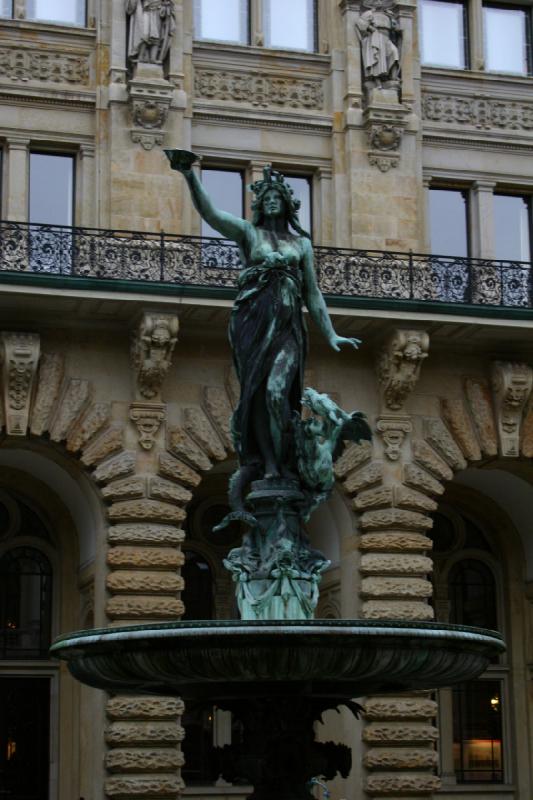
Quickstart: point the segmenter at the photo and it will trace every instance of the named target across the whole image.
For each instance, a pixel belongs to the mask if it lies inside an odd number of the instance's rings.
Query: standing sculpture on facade
[[[264,169],[263,179],[253,184],[252,223],[215,208],[191,167],[196,157],[187,151],[166,151],[173,167],[185,176],[195,206],[203,219],[223,236],[237,242],[244,267],[239,275],[237,296],[230,319],[229,338],[242,394],[232,420],[232,436],[240,464],[230,483],[230,503],[232,510],[224,522],[237,519],[248,527],[242,546],[232,551],[225,562],[237,585],[237,596],[242,618],[311,618],[318,598],[317,586],[322,571],[330,564],[320,552],[311,549],[302,525],[313,507],[326,498],[333,486],[333,455],[341,446],[343,438],[357,441],[370,438],[370,429],[361,414],[347,415],[326,396],[302,388],[307,347],[307,332],[303,312],[304,302],[319,331],[335,351],[345,345],[356,348],[360,340],[336,334],[316,280],[310,236],[301,228],[298,217],[299,203],[281,174],[269,166]],[[302,401],[316,418],[314,423],[301,422]]]
[[[134,62],[155,63],[162,63],[167,56],[176,25],[175,16],[174,0],[125,0],[125,7],[129,20],[128,48],[127,53],[129,59]]]
[[[361,51],[365,85],[369,88],[399,88],[400,58],[399,47],[401,34],[397,21],[391,8],[392,4],[391,0],[364,0],[361,8],[366,8],[359,17],[356,23],[356,30],[361,42]]]

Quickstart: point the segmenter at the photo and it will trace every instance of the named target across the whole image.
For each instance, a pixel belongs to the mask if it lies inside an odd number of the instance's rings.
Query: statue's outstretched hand
[[[358,348],[361,343],[361,340],[354,338],[349,338],[335,335],[330,341],[331,346],[334,350],[339,351],[342,345],[349,345],[355,349],[359,349]]]
[[[164,151],[168,158],[172,169],[180,172],[184,175],[187,176],[191,171],[192,164],[198,159],[196,155],[190,151],[175,149],[171,150],[169,149]]]

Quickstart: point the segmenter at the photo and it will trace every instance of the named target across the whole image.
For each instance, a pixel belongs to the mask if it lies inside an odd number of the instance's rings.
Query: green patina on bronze
[[[347,414],[328,397],[302,386],[307,349],[307,333],[303,313],[305,303],[314,322],[334,351],[345,345],[357,348],[361,341],[336,335],[316,280],[310,236],[298,224],[299,203],[281,174],[266,166],[262,180],[253,183],[252,223],[215,208],[192,169],[196,154],[181,150],[167,150],[171,166],[183,174],[189,186],[194,204],[203,219],[223,236],[237,243],[244,268],[239,275],[238,290],[230,320],[229,337],[241,390],[239,403],[232,420],[232,435],[240,466],[229,483],[231,512],[218,528],[237,518],[246,526],[242,547],[232,550],[225,562],[234,579],[242,619],[311,619],[317,606],[319,577],[330,564],[320,552],[311,549],[302,525],[317,506],[327,498],[333,486],[333,458],[341,452],[343,441],[370,439],[370,430],[361,413]],[[311,418],[302,420],[301,405],[305,405]]]

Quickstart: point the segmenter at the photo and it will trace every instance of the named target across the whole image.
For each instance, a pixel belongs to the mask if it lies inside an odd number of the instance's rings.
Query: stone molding
[[[398,165],[400,158],[401,145],[405,128],[406,128],[410,111],[406,106],[398,102],[398,94],[396,89],[373,89],[367,93],[366,104],[363,114],[363,122],[369,144],[368,155],[369,163],[373,166],[377,166],[381,172],[385,172]]]
[[[90,58],[88,54],[77,54],[47,50],[36,50],[35,48],[2,46],[0,50],[0,80],[25,83],[29,81],[58,84],[72,84],[82,86],[89,86],[91,82],[90,77]]]
[[[382,415],[378,420],[376,424],[377,431],[380,433],[383,440],[385,457],[390,461],[396,461],[400,459],[402,455],[402,446],[408,433],[412,432],[412,423],[409,417],[400,415],[388,414],[390,415]]]
[[[26,436],[29,422],[32,394],[37,372],[40,354],[40,338],[38,334],[32,333],[22,333],[0,332],[0,360],[2,364],[2,372],[4,415],[7,436]]]
[[[164,129],[175,91],[175,87],[163,77],[163,72],[160,64],[144,63],[137,63],[133,78],[127,82],[127,89],[131,119],[134,126],[130,133],[133,142],[138,143],[146,150],[150,150],[156,145],[162,145],[164,138]]]
[[[136,389],[139,396],[145,399],[160,402],[162,385],[170,367],[179,329],[179,321],[177,315],[168,312],[144,311],[132,335],[131,355],[133,368],[136,374]]]
[[[415,387],[418,381],[422,364],[428,355],[429,343],[429,336],[426,332],[418,330],[406,330],[398,329],[393,331],[382,349],[377,365],[378,376],[382,390],[384,404],[389,411],[398,411],[402,409],[406,399]]]
[[[302,79],[291,76],[281,77],[258,72],[206,69],[198,67],[195,71],[194,88],[195,98],[225,103],[229,101],[261,108],[298,108],[312,110],[324,110],[324,97],[323,82],[321,78],[311,79]]]

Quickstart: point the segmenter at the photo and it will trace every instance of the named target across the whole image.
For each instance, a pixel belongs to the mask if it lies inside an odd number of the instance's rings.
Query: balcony
[[[0,221],[0,283],[24,283],[137,292],[230,298],[234,296],[241,267],[238,250],[234,244],[218,239],[129,231],[62,227]],[[424,254],[314,247],[318,284],[330,305],[373,308],[402,307],[412,310],[433,310],[440,313],[530,317],[532,307],[531,266],[529,262],[500,261]]]

